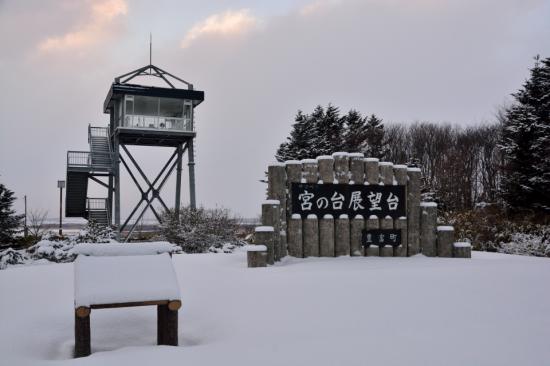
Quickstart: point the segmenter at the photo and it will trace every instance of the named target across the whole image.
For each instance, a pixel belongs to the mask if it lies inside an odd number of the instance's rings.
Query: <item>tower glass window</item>
[[[178,99],[143,96],[126,95],[124,99],[124,118],[123,127],[138,128],[171,129],[171,130],[192,131],[192,102],[187,100]]]

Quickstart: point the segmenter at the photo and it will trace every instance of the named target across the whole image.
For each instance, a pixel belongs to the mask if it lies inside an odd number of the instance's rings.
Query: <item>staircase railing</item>
[[[108,199],[106,198],[87,198],[86,210],[91,211],[99,211],[108,210]]]
[[[88,142],[92,141],[91,140],[91,137],[105,137],[109,138],[109,128],[107,127],[92,127],[90,123],[88,126]]]
[[[86,209],[88,212],[93,211],[99,211],[104,212],[106,213],[107,223],[109,226],[111,225],[110,210],[109,200],[106,198],[87,198],[86,203]]]
[[[112,169],[113,153],[109,152],[94,152],[92,153],[88,151],[67,151],[67,168],[86,168],[96,170],[108,170]],[[109,163],[104,162],[109,160]]]
[[[91,155],[89,151],[68,151],[67,154],[67,167],[90,167],[91,165]]]

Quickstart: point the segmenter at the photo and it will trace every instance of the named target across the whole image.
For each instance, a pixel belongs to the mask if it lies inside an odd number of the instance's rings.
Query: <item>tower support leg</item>
[[[182,168],[183,146],[181,143],[177,148],[177,160],[176,181],[175,204],[175,211],[177,216],[179,217],[179,214],[181,202],[181,182]]]
[[[109,226],[113,225],[113,176],[109,174],[108,181],[108,197],[107,208],[109,215],[109,220],[108,224]]]
[[[121,189],[120,172],[120,149],[119,140],[117,135],[115,135],[114,140],[114,176],[115,183],[114,212],[114,223],[117,228],[117,238],[119,241],[121,237],[120,214]]]
[[[195,173],[194,166],[195,168],[194,153],[194,145],[193,138],[187,142],[188,148],[188,163],[189,175],[190,197],[190,205],[191,209],[196,209],[195,183]]]

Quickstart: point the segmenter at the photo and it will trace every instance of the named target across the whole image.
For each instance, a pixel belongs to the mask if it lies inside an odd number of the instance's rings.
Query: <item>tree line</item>
[[[444,211],[468,210],[486,203],[497,203],[513,211],[529,210],[549,214],[550,207],[550,58],[544,59],[536,58],[530,76],[514,96],[514,105],[500,110],[493,122],[469,127],[429,122],[417,122],[412,124],[394,123],[385,123],[374,114],[368,116],[354,109],[343,115],[339,108],[330,104],[325,109],[319,104],[310,115],[298,110],[289,137],[279,147],[275,156],[278,161],[297,160],[331,154],[338,151],[361,152],[366,156],[422,168],[424,198],[436,200]]]

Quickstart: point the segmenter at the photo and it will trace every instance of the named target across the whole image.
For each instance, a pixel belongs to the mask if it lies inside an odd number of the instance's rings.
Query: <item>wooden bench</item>
[[[90,314],[92,309],[114,308],[157,305],[157,344],[178,346],[178,311],[181,306],[179,287],[174,269],[169,254],[164,253],[157,255],[150,255],[103,257],[98,257],[78,255],[74,265],[75,301],[75,357],[83,357],[91,354],[90,322]]]

